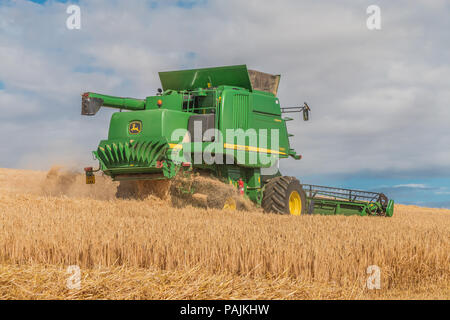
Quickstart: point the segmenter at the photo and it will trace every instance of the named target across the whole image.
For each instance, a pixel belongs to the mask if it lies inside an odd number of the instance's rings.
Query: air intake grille
[[[233,97],[233,124],[234,128],[238,129],[238,128],[246,130],[248,127],[248,115],[249,95],[237,94]]]

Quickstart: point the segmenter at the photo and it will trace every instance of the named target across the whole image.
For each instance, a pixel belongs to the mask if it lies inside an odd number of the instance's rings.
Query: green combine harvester
[[[297,160],[302,159],[290,145],[286,122],[294,119],[281,116],[285,113],[301,113],[304,121],[309,119],[310,108],[307,103],[300,107],[281,107],[277,94],[280,76],[247,69],[246,65],[186,70],[159,73],[162,86],[155,95],[142,99],[116,97],[89,92],[82,94],[82,115],[95,115],[102,106],[121,109],[112,116],[107,140],[101,141],[94,155],[99,162],[99,169],[86,168],[86,183],[95,183],[95,172],[100,170],[114,180],[119,181],[118,196],[125,196],[126,192],[142,183],[158,188],[162,181],[169,181],[178,175],[190,172],[208,172],[226,183],[234,185],[243,196],[251,200],[268,212],[297,215],[306,214],[329,214],[393,216],[394,201],[379,193],[302,184],[295,177],[282,175],[277,168],[278,160],[291,157]],[[235,204],[227,198],[223,204],[228,208],[235,208]]]

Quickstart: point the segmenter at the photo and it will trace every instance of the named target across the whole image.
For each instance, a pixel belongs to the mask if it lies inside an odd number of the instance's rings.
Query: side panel
[[[233,155],[239,165],[251,167],[270,167],[273,160],[275,159],[288,157],[289,147],[289,143],[285,124],[280,115],[265,113],[257,110],[264,110],[276,113],[279,108],[276,103],[277,99],[273,95],[265,93],[251,93],[245,90],[239,90],[235,88],[226,88],[223,92],[222,98],[223,102],[219,109],[219,129],[222,131],[225,153]],[[238,131],[231,133],[226,129],[233,129]],[[258,103],[259,107],[255,109],[255,98]],[[272,141],[272,137],[277,140]],[[255,163],[255,156],[257,159]]]
[[[177,93],[178,92],[173,92],[173,93],[169,95],[159,96],[150,96],[146,98],[146,109],[149,110],[167,109],[177,111],[182,111],[183,97],[182,95]],[[161,100],[163,105],[159,106],[158,105],[158,101]]]
[[[267,148],[280,151],[278,155],[280,158],[284,158],[288,157],[289,143],[285,122],[281,117],[279,102],[278,98],[270,94],[263,92],[255,91],[252,95],[253,100],[250,117],[251,121],[250,123],[251,127],[258,131],[261,129],[267,129],[267,138],[264,136],[264,130],[259,134],[260,138],[268,140],[268,144]],[[278,141],[272,141],[272,137],[277,140]],[[264,148],[264,143],[260,143]]]
[[[175,111],[164,109],[158,110],[139,111],[131,112],[117,112],[113,114],[110,122],[110,126],[108,140],[127,139],[155,138],[166,137],[170,142],[172,133],[175,129],[182,128],[187,129],[188,120],[191,114],[184,112]],[[136,133],[130,133],[129,126],[133,121],[138,121],[142,122],[142,126],[140,132]]]
[[[279,103],[279,99],[274,96],[270,94],[258,91],[253,92],[253,111],[272,115],[281,116],[281,112]]]

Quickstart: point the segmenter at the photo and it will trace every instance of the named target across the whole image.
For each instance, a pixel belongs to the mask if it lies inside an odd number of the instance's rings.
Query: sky
[[[159,84],[158,71],[240,64],[247,64],[249,68],[282,75],[278,95],[282,106],[300,106],[306,100],[312,109],[310,122],[297,120],[288,123],[292,147],[303,156],[302,160],[282,160],[281,173],[298,177],[301,182],[384,192],[398,203],[450,208],[450,64],[450,3],[444,0],[356,1],[302,1],[210,0],[194,1],[100,0],[88,1],[0,0],[0,167],[46,170],[55,163],[82,168],[94,164],[91,152],[97,148],[99,140],[106,138],[111,110],[104,108],[94,117],[82,117],[80,113],[81,93],[87,91],[140,98],[155,94]],[[81,29],[70,30],[66,27],[67,7],[76,3],[81,9]],[[368,5],[380,6],[381,30],[369,30],[366,25]]]

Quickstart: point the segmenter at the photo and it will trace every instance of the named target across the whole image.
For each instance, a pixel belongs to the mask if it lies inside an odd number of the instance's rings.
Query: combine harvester
[[[244,65],[165,72],[159,72],[162,87],[155,96],[150,96],[142,100],[138,99],[117,97],[88,92],[82,95],[82,115],[95,115],[102,106],[132,111],[114,113],[111,118],[108,139],[101,141],[97,150],[93,152],[100,165],[99,169],[86,168],[86,183],[95,183],[94,171],[102,171],[116,181],[120,181],[118,196],[124,196],[138,192],[143,184],[158,189],[170,185],[169,181],[178,175],[195,172],[208,172],[226,183],[234,185],[241,193],[268,212],[297,215],[317,213],[328,214],[393,216],[394,201],[379,193],[302,184],[294,177],[281,175],[277,168],[268,175],[262,172],[275,168],[278,160],[291,157],[297,160],[302,159],[290,145],[286,124],[293,118],[281,117],[283,113],[301,113],[305,121],[309,119],[310,108],[306,103],[300,107],[281,108],[277,93],[280,76],[250,70]],[[236,205],[233,199],[224,199],[222,206],[233,209]]]

